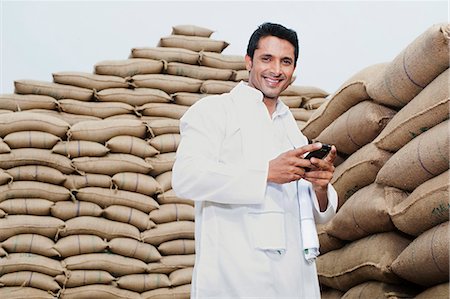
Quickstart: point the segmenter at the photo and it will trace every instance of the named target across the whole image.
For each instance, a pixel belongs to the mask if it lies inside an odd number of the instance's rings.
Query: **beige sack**
[[[108,154],[103,157],[85,157],[75,158],[71,161],[76,170],[82,173],[95,173],[108,175],[112,176],[120,172],[133,172],[146,174],[152,169],[152,165],[147,162],[143,159],[133,155],[125,154]]]
[[[300,96],[280,96],[279,99],[281,101],[290,108],[300,108],[304,99],[304,97]]]
[[[28,287],[3,287],[1,288],[0,289],[0,298],[17,299],[21,299],[25,298],[32,299],[52,299],[56,298],[47,291],[41,290],[36,288]]]
[[[141,242],[133,239],[127,238],[115,238],[108,242],[108,247],[111,252],[124,256],[134,258],[142,261],[146,263],[159,261],[161,259],[161,255],[158,251],[153,245]]]
[[[81,216],[90,216],[97,217],[101,216],[103,210],[96,204],[90,202],[76,201],[75,202],[71,201],[61,201],[55,203],[51,208],[51,215],[55,217],[65,221],[69,219]]]
[[[226,81],[214,80],[207,80],[202,83],[200,88],[200,92],[206,94],[218,94],[227,93],[231,91],[239,82]]]
[[[239,71],[235,71],[233,76],[232,79],[234,81],[238,82],[243,81],[248,82],[249,78],[249,71],[245,70],[237,70]]]
[[[232,70],[221,69],[204,66],[192,65],[188,64],[184,64],[176,62],[170,62],[167,66],[166,73],[171,75],[187,77],[202,80],[230,80],[234,75],[234,71]]]
[[[193,254],[191,255],[181,255],[163,256],[159,262],[155,263],[149,263],[147,272],[151,273],[158,273],[169,274],[178,269],[189,267],[193,267],[195,260],[195,255]]]
[[[158,224],[170,222],[183,220],[194,221],[195,215],[194,209],[191,205],[181,204],[164,204],[160,205],[159,209],[156,209],[150,212],[150,219]]]
[[[7,185],[0,186],[0,202],[1,202],[7,199],[18,198],[41,198],[56,202],[59,201],[65,201],[70,199],[71,195],[70,191],[65,188],[64,187],[46,183],[34,181],[17,181],[11,183]]]
[[[98,91],[103,89],[110,88],[127,88],[129,85],[125,79],[120,77],[115,76],[111,76],[99,75],[89,73],[81,72],[60,72],[52,74],[54,82],[57,83],[76,86],[84,88],[93,89]]]
[[[49,216],[51,207],[55,204],[53,203],[55,202],[44,199],[34,198],[17,198],[13,199],[10,199],[0,202],[0,208],[9,215],[28,215]]]
[[[133,192],[137,192],[145,195],[152,196],[156,193],[161,193],[162,191],[161,187],[157,181],[153,177],[146,175],[138,173],[128,172],[124,172],[122,173],[118,173],[113,176],[112,179],[113,184],[119,189]]]
[[[187,106],[191,106],[201,99],[202,98],[206,96],[205,94],[196,93],[178,92],[173,94],[172,95],[172,99],[175,104]]]
[[[419,294],[414,298],[418,299],[427,299],[431,298],[438,299],[448,299],[449,297],[449,287],[448,282],[444,282],[446,283],[439,284],[435,286],[429,288]]]
[[[57,111],[50,110],[36,109],[30,109],[32,110],[28,110],[28,112],[36,113],[40,114],[49,115],[57,118],[67,123],[71,126],[77,123],[85,121],[101,120],[102,119],[94,116],[86,115],[75,114]]]
[[[0,114],[0,137],[3,137],[13,132],[26,131],[41,131],[50,133],[57,136],[61,138],[65,137],[66,133],[69,128],[69,124],[68,123],[57,118],[49,115],[42,115],[37,113],[27,112],[17,112],[13,113]]]
[[[300,107],[310,110],[315,110],[319,108],[321,106],[327,101],[327,98],[321,97],[316,97],[314,98],[306,99],[302,102]]]
[[[55,277],[55,280],[66,288],[71,288],[88,285],[95,284],[111,284],[115,279],[111,274],[106,271],[100,270],[76,270],[72,271],[68,271],[68,277],[65,275],[59,275]]]
[[[157,60],[163,60],[167,62],[178,62],[190,64],[197,64],[199,57],[199,53],[189,50],[180,48],[156,47],[142,47],[140,48],[132,48],[131,52],[131,56],[135,58],[145,58]]]
[[[210,38],[197,36],[177,35],[171,35],[166,37],[162,37],[159,42],[158,46],[163,47],[181,48],[190,50],[198,52],[202,51],[215,52],[220,53],[229,45],[226,41],[216,40]]]
[[[184,239],[178,239],[174,240],[168,241],[161,243],[158,247],[158,251],[162,254],[166,256],[171,255],[185,255],[194,254],[195,252],[195,242],[194,240]]]
[[[189,267],[187,268],[179,269],[174,271],[170,273],[169,278],[171,286],[178,286],[191,283],[192,277],[193,267]]]
[[[129,290],[141,293],[142,292],[160,288],[167,287],[171,286],[169,279],[166,274],[133,274],[127,275],[121,277],[117,279],[117,284],[120,288]]]
[[[190,297],[191,287],[190,283],[189,285],[185,285],[172,288],[160,288],[142,293],[141,296],[142,299],[153,299],[162,298],[181,299],[185,299]]]
[[[146,116],[155,116],[171,118],[176,119],[180,119],[188,109],[190,107],[181,105],[165,103],[150,103],[142,106],[137,109],[142,112],[141,113]]]
[[[12,236],[20,234],[38,234],[49,238],[54,239],[58,232],[65,227],[65,223],[61,220],[53,217],[47,216],[21,215],[10,215],[0,219],[0,241],[3,241],[7,239]]]
[[[13,177],[8,173],[5,171],[1,169],[0,170],[0,185],[4,185],[13,181]]]
[[[169,190],[160,194],[158,194],[157,199],[158,203],[163,204],[178,203],[183,204],[187,204],[193,206],[194,206],[194,204],[193,200],[181,198],[177,197],[175,193],[172,189]]]
[[[320,295],[321,297],[319,298],[324,299],[341,299],[341,297],[346,293],[344,292],[330,288],[325,287],[321,286]],[[384,297],[383,299],[385,299]]]
[[[198,92],[203,81],[198,79],[184,77],[165,74],[148,74],[144,75],[136,75],[132,77],[134,84],[138,87],[150,88],[159,89],[169,94],[177,92]]]
[[[159,184],[162,191],[163,192],[165,192],[171,189],[172,189],[172,171],[167,171],[155,177],[155,179],[158,183]]]
[[[52,247],[55,245],[54,241],[46,237],[40,235],[34,234],[18,234],[7,239],[0,245],[9,253],[32,253],[48,257],[57,257],[61,255]]]
[[[0,97],[0,109],[4,109],[14,111],[20,111],[32,109],[40,109],[57,110],[57,101],[53,97],[41,95],[35,95],[29,94],[31,95],[9,94],[2,94]]]
[[[58,100],[63,99],[73,99],[85,101],[89,101],[93,98],[94,91],[90,89],[73,86],[62,84],[33,80],[14,80],[15,89],[15,93],[21,94],[25,94],[44,95],[50,96]]]
[[[164,242],[176,239],[194,239],[194,221],[177,221],[167,223],[159,224],[156,228],[145,231],[141,234],[142,241],[156,246]]]
[[[150,139],[148,142],[151,146],[155,148],[161,153],[176,152],[177,149],[180,142],[181,138],[180,134],[162,134]]]
[[[11,150],[8,145],[4,142],[2,138],[0,138],[0,154],[6,153],[10,153]]]
[[[9,273],[21,271],[31,271],[49,275],[54,277],[59,274],[63,274],[64,269],[60,261],[59,261],[46,257],[30,253],[11,253],[6,257],[0,259],[0,273]]]
[[[228,55],[212,52],[207,52],[203,51],[200,53],[199,64],[209,67],[222,69],[239,70],[246,70],[245,57],[238,55]]]
[[[153,157],[150,157],[145,159],[147,163],[152,164],[153,168],[150,172],[151,176],[156,176],[164,172],[166,172],[172,170],[173,164],[175,163],[176,153],[174,152],[168,152],[170,153],[165,153],[157,155]]]
[[[138,157],[143,158],[149,157],[157,155],[159,151],[142,139],[137,137],[125,135],[119,135],[121,136],[116,136],[112,138],[106,142],[106,147],[113,153],[117,153],[130,154]]]
[[[303,96],[307,98],[320,97],[325,97],[329,95],[327,92],[319,88],[312,86],[304,86],[294,85],[290,84],[281,94],[281,96]]]
[[[85,175],[67,175],[63,186],[70,190],[79,189],[86,187],[97,187],[110,188],[112,185],[112,179],[109,175],[97,174],[86,173]]]
[[[66,180],[66,176],[60,171],[56,169],[47,166],[37,165],[26,165],[24,166],[19,166],[7,169],[6,172],[8,174],[12,177],[14,181],[33,181],[33,180],[41,182],[46,183],[57,185],[61,184]]]
[[[127,223],[132,225],[142,231],[149,229],[157,225],[151,221],[148,214],[136,209],[128,207],[116,205],[112,205],[103,210],[102,216],[107,219],[119,222]]]
[[[131,114],[135,113],[134,107],[126,103],[114,102],[85,102],[77,100],[65,99],[58,102],[60,109],[64,112],[73,114],[82,115],[94,116],[102,119],[116,115]]]
[[[178,25],[172,27],[172,35],[182,35],[193,36],[210,37],[211,35],[214,31],[207,28],[194,25]]]
[[[99,62],[95,64],[94,69],[95,74],[104,75],[117,76],[126,78],[138,74],[146,74],[161,73],[165,64],[161,61],[148,59],[130,58],[132,59],[120,60],[108,60]]]
[[[67,288],[62,291],[60,297],[62,299],[140,299],[139,293],[134,292],[118,288],[114,286],[110,285],[96,284],[91,285],[83,286],[78,287]]]
[[[95,235],[86,235],[78,234],[65,237],[59,239],[54,246],[54,250],[56,250],[62,258],[66,258],[66,257],[85,254],[90,253],[96,253],[103,252],[107,247],[106,241],[99,237]]]
[[[377,299],[396,298],[416,298],[415,296],[417,292],[416,290],[417,288],[413,285],[409,285],[405,284],[401,285],[390,284],[381,282],[371,281],[367,281],[369,282],[364,282],[352,288],[345,293],[342,297],[342,299],[365,298]]]
[[[93,157],[98,157],[105,156],[110,150],[102,144],[97,142],[81,140],[75,140],[73,141],[61,141],[53,146],[52,152],[55,153],[66,156],[70,158],[84,157],[88,156]]]
[[[14,273],[9,273],[5,274],[0,277],[0,286],[12,287],[16,286],[21,287],[31,287],[55,293],[61,288],[55,280],[54,278],[48,275],[36,272],[28,271],[21,271]],[[29,296],[24,298],[30,298]]]
[[[112,89],[105,89],[101,91],[96,93],[95,96],[99,101],[104,102],[120,102],[128,104],[132,106],[140,106],[149,103],[164,103],[172,101],[169,95],[163,91],[158,89],[144,88],[127,89],[125,88],[114,88]]]
[[[329,229],[330,229],[331,221],[328,222],[324,224],[316,224],[318,237],[320,246],[319,250],[322,255],[330,251],[336,250],[343,247],[344,246],[346,242],[337,238],[333,236],[328,233]]]
[[[295,120],[299,120],[302,121],[307,122],[314,112],[315,111],[309,110],[307,110],[303,108],[290,108],[291,113],[292,113]]]
[[[162,134],[177,133],[179,134],[180,132],[179,126],[180,122],[178,119],[164,118],[155,118],[157,119],[148,120],[147,123],[151,132],[152,136],[157,136]]]

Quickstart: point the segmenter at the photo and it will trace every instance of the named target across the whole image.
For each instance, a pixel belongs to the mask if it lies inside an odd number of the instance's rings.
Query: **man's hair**
[[[262,24],[254,31],[249,40],[247,48],[247,54],[252,60],[255,51],[258,47],[259,40],[264,37],[269,36],[274,36],[281,39],[286,40],[291,43],[294,47],[294,51],[295,57],[294,66],[296,65],[299,53],[299,49],[297,33],[293,30],[285,27],[279,24],[266,22]]]

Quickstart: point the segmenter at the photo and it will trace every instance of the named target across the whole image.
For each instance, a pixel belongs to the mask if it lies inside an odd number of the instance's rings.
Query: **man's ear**
[[[252,58],[248,55],[246,54],[245,58],[246,68],[249,72],[251,70],[252,66]]]

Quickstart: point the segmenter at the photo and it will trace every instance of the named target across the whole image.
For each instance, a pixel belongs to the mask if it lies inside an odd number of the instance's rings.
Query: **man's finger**
[[[307,152],[311,152],[319,149],[323,146],[322,145],[321,143],[312,143],[292,150],[292,154],[298,157],[300,157]]]

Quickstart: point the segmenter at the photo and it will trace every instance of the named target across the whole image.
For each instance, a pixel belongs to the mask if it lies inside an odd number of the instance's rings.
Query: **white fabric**
[[[281,185],[267,182],[268,162],[283,152],[306,144],[307,140],[300,132],[289,110],[282,102],[278,102],[276,110],[271,118],[262,100],[262,93],[241,83],[228,94],[204,98],[191,107],[182,118],[180,126],[182,138],[173,169],[172,186],[178,196],[195,200],[196,258],[192,281],[192,298],[319,298],[320,294],[315,264],[304,259],[302,228],[308,226],[301,221],[299,198],[307,198],[314,211],[305,214],[306,223],[313,219],[317,222],[326,222],[334,215],[337,205],[336,193],[330,184],[328,188],[329,205],[324,213],[320,212],[311,184],[304,180]],[[314,226],[304,231],[316,231]],[[306,245],[311,241],[305,237]]]

